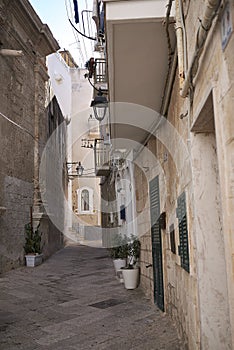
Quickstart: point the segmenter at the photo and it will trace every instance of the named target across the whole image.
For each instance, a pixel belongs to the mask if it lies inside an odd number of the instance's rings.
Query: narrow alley
[[[124,289],[123,285],[115,278],[114,268],[106,250],[78,245],[65,247],[41,265],[35,268],[22,267],[4,274],[0,279],[0,350],[64,349],[68,350],[73,349],[79,350],[94,349],[150,350],[163,349],[169,350],[184,349],[177,337],[177,333],[167,316],[160,311],[150,301],[146,299],[140,288],[131,291]]]

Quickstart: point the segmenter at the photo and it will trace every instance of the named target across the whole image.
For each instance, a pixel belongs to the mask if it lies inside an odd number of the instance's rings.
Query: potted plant
[[[141,245],[140,241],[136,236],[132,235],[131,236],[128,245],[128,263],[126,267],[122,268],[122,272],[124,283],[126,289],[133,289],[137,288],[139,281],[139,268],[137,265],[139,260],[140,254]]]
[[[112,238],[111,246],[110,251],[111,259],[112,257],[116,273],[120,270],[121,270],[121,268],[126,266],[126,262],[128,254],[127,238],[125,236],[123,237],[122,238],[121,234],[115,234]]]
[[[41,264],[42,262],[41,244],[41,234],[39,231],[39,224],[37,227],[35,231],[34,232],[31,223],[29,223],[25,225],[25,246],[24,246],[26,262],[26,266],[33,267]]]

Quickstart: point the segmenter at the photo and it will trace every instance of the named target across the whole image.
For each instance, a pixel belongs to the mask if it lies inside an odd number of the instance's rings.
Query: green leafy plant
[[[29,223],[25,225],[25,244],[24,246],[25,254],[41,254],[41,234],[39,231],[39,224],[37,227],[35,231],[34,232],[30,223]]]
[[[129,237],[128,248],[128,256],[129,260],[128,264],[126,268],[129,269],[133,269],[135,265],[139,259],[140,258],[141,244],[140,240],[135,236],[133,235],[131,235],[130,239]]]
[[[116,259],[126,259],[128,255],[128,250],[127,237],[125,236],[123,237],[119,234],[115,234],[112,238],[111,245],[113,246],[109,249],[111,257],[111,258]]]

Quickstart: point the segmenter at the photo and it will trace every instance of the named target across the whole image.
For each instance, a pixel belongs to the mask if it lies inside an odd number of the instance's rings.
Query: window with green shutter
[[[176,248],[175,239],[175,235],[174,224],[173,224],[171,225],[170,226],[170,230],[169,228],[170,234],[170,240],[171,252],[174,254],[176,254]]]
[[[179,236],[180,244],[178,248],[179,253],[181,261],[181,266],[188,272],[190,271],[189,260],[189,248],[188,235],[187,222],[186,201],[186,196],[184,191],[179,197],[177,201],[177,209],[176,209],[178,221],[179,231]]]

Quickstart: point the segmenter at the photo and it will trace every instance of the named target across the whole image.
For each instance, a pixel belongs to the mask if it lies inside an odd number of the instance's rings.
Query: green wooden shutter
[[[163,270],[162,247],[162,241],[160,223],[159,221],[160,217],[160,204],[159,181],[159,175],[150,182],[150,202],[151,224],[151,228],[152,250],[153,266],[154,284],[154,298],[155,302],[160,309],[164,312],[164,293],[163,274]]]
[[[177,214],[179,229],[179,236],[180,244],[178,248],[179,248],[179,253],[181,260],[181,266],[188,272],[190,271],[189,256],[189,246],[188,237],[187,220],[186,203],[186,199],[185,192],[183,192],[179,197],[177,201],[177,211],[176,209]]]
[[[176,254],[176,248],[175,239],[175,235],[174,224],[173,224],[171,225],[170,226],[170,230],[169,228],[170,234],[170,240],[171,252],[174,254]]]

